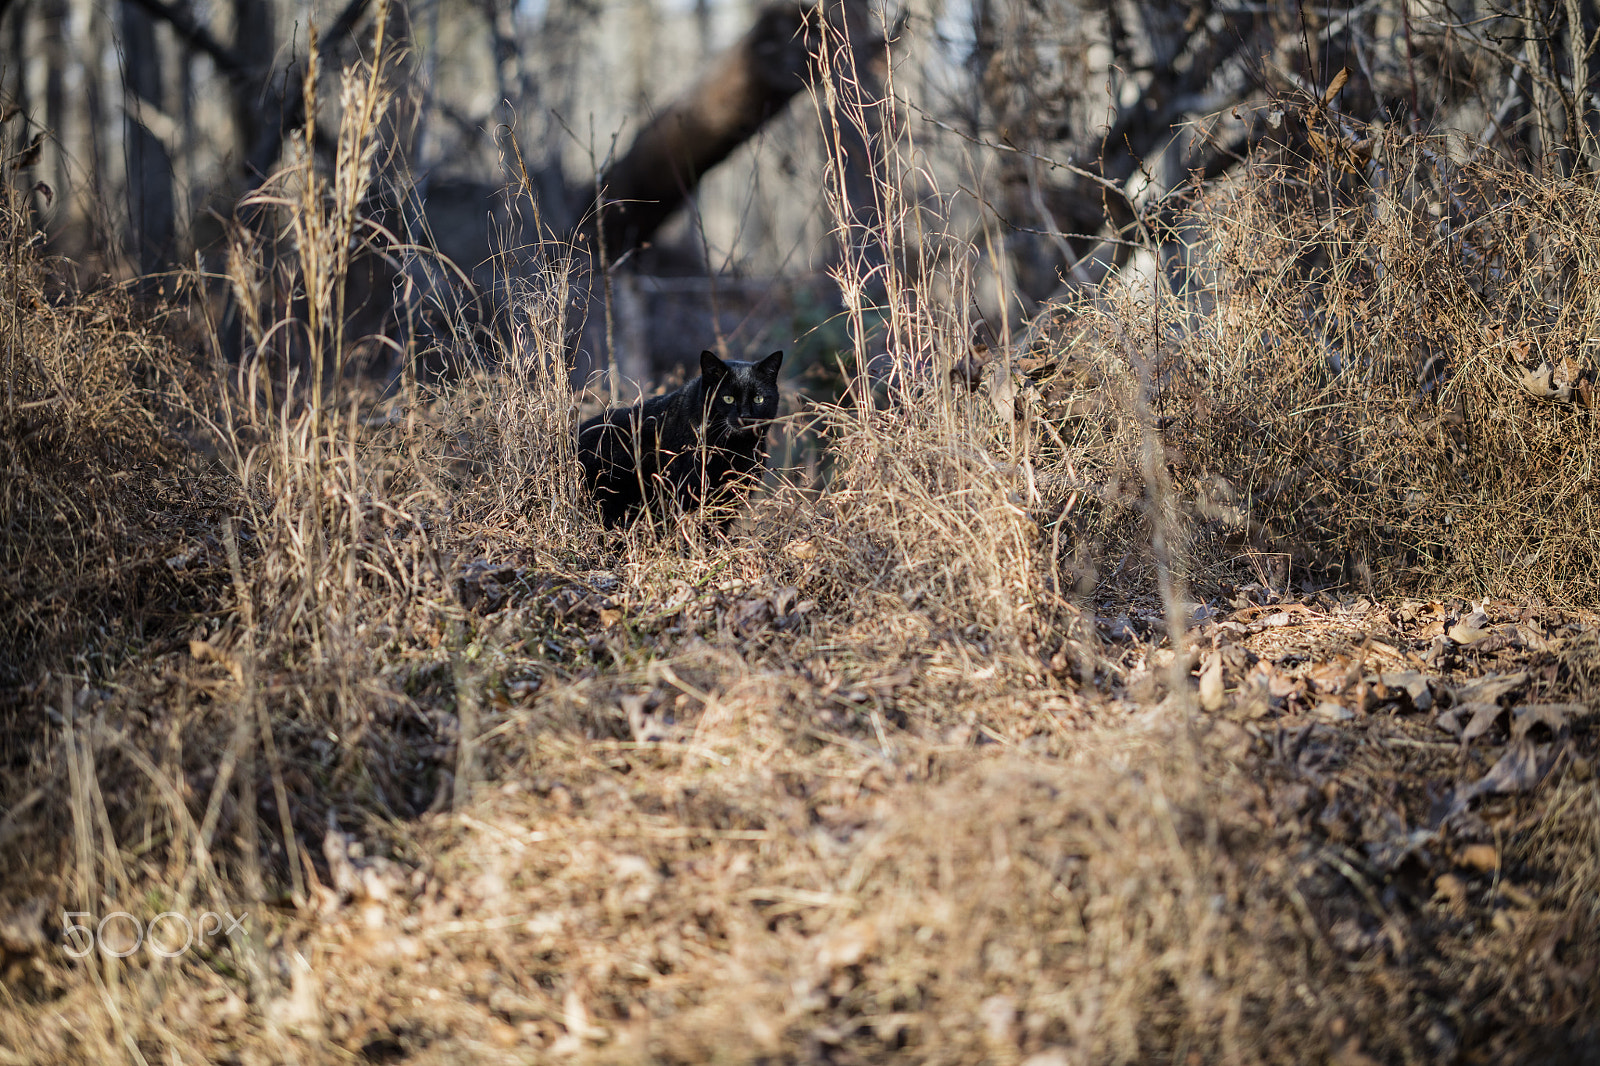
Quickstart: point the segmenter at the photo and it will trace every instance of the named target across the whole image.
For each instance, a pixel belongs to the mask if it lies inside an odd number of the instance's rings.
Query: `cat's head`
[[[725,361],[709,350],[701,353],[703,393],[705,399],[707,436],[711,441],[720,443],[736,438],[748,441],[764,433],[767,425],[778,413],[778,393],[777,380],[783,354],[780,350],[757,362]]]

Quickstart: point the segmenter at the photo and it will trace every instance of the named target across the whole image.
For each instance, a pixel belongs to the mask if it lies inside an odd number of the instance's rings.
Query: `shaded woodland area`
[[[0,0],[0,1064],[547,1063],[1453,1064],[1600,1062],[1600,11],[1593,0],[1237,0],[816,0]],[[673,512],[608,530],[582,480],[575,431],[583,419],[678,382],[703,348],[730,360],[784,350],[766,472],[729,517]]]
[[[823,275],[854,256],[871,269],[894,254],[921,269],[980,247],[973,317],[1014,326],[1066,291],[1095,285],[1144,249],[1178,278],[1188,258],[1181,219],[1190,193],[1268,145],[1296,157],[1370,159],[1371,123],[1396,131],[1462,130],[1544,174],[1585,174],[1599,163],[1587,84],[1597,16],[1584,2],[1509,10],[1480,5],[1374,3],[1327,9],[1289,4],[1015,2],[764,5],[437,0],[397,10],[389,35],[403,57],[388,73],[398,94],[375,175],[366,267],[357,271],[359,332],[404,332],[428,309],[474,304],[490,320],[536,244],[569,241],[584,258],[589,328],[574,350],[582,367],[607,366],[610,343],[631,380],[656,377],[709,341],[752,352],[793,325],[796,285],[812,295],[799,325],[810,330],[841,308]],[[289,0],[129,0],[106,6],[38,0],[8,3],[0,16],[13,179],[37,183],[33,215],[51,250],[71,258],[84,285],[192,268],[223,272],[230,225],[264,238],[282,223],[267,205],[242,203],[300,144],[308,63],[332,86],[341,65],[370,47],[372,11],[366,0],[321,7]],[[938,219],[939,241],[899,250],[884,240],[885,210]],[[909,150],[904,174],[886,175],[886,142]],[[1338,91],[1308,123],[1300,117],[1343,69]],[[324,131],[337,119],[336,93],[325,93]],[[846,203],[843,226],[829,222],[829,198]],[[313,146],[328,164],[335,146],[325,131]],[[816,122],[819,101],[836,120]]]

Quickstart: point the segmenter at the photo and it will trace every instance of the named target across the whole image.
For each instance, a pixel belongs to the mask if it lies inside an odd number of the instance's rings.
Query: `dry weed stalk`
[[[218,436],[253,507],[250,526],[260,578],[275,589],[257,598],[265,607],[256,623],[277,634],[304,633],[309,637],[312,669],[339,671],[354,619],[358,583],[384,571],[363,555],[375,494],[361,459],[358,400],[344,390],[352,338],[347,337],[346,293],[354,256],[375,253],[370,246],[376,232],[361,215],[376,173],[386,118],[396,97],[387,70],[400,60],[388,36],[389,3],[376,5],[372,59],[341,71],[336,150],[331,173],[323,174],[316,161],[320,77],[314,40],[304,81],[306,115],[298,163],[286,168],[244,203],[247,209],[282,212],[286,220],[290,259],[282,266],[301,298],[290,303],[277,321],[265,322],[262,303],[268,285],[258,265],[262,249],[241,227],[234,237],[228,263],[233,294],[254,351],[242,393],[222,395]],[[259,381],[273,347],[289,354],[281,360],[282,382]],[[351,701],[348,677],[334,683],[341,707]]]
[[[815,409],[834,462],[832,479],[819,495],[796,493],[790,506],[811,512],[794,527],[817,540],[818,559],[840,597],[871,593],[863,612],[924,615],[933,628],[981,636],[996,651],[1020,652],[1048,639],[1064,603],[1040,554],[1031,435],[1025,419],[1020,426],[1008,396],[995,394],[993,404],[957,391],[950,370],[968,355],[973,258],[946,234],[928,231],[944,203],[934,175],[920,164],[910,127],[895,110],[893,62],[886,63],[881,86],[861,68],[845,21],[819,17],[818,77],[814,100],[828,145],[825,186],[839,256],[830,270],[843,296],[853,349],[847,404]],[[881,333],[868,334],[868,311],[882,318]],[[1009,352],[1000,351],[1001,367],[1009,382]],[[921,197],[907,197],[908,189],[927,189]]]

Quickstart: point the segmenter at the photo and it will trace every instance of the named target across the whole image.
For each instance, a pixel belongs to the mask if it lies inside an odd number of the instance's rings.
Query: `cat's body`
[[[627,523],[645,509],[659,519],[667,513],[669,499],[683,512],[726,502],[740,485],[754,482],[764,464],[766,429],[777,412],[777,378],[782,356],[781,350],[756,363],[724,361],[708,350],[701,355],[702,375],[677,390],[595,417],[579,427],[578,448],[587,487],[600,506],[602,521],[609,529]]]

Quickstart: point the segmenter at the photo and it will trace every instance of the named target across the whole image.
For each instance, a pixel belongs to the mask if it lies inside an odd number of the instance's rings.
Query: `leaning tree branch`
[[[600,191],[586,214],[603,235],[605,261],[613,263],[643,244],[685,202],[703,176],[753,136],[817,75],[812,53],[818,36],[813,19],[824,18],[852,21],[848,12],[822,11],[822,6],[783,1],[763,8],[754,25],[739,41],[711,62],[700,80],[641,129],[625,154],[604,170],[597,183]]]
[[[722,162],[804,87],[810,63],[804,33],[805,9],[796,3],[779,3],[763,9],[753,27],[737,43],[712,62],[700,80],[639,131],[627,152],[600,176],[599,220],[607,262],[614,262],[647,240],[684,201],[703,175]]]

